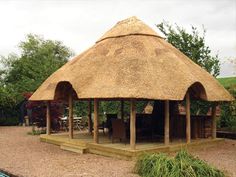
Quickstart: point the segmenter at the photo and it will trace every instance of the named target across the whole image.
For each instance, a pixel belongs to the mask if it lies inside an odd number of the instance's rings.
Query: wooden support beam
[[[97,99],[94,99],[94,143],[99,143],[99,139],[98,134],[99,133],[98,130],[98,121],[99,117],[98,119],[98,113],[99,105],[97,104],[99,104]]]
[[[165,121],[164,134],[165,132],[164,137],[164,143],[165,145],[169,145],[169,100],[165,100]]]
[[[212,120],[212,138],[215,139],[216,137],[216,106],[218,105],[214,104],[213,103],[212,110],[212,116],[211,114]]]
[[[48,100],[46,103],[46,126],[47,124],[46,134],[49,135],[51,134],[51,125],[50,110],[50,103]]]
[[[91,107],[92,105],[90,99],[88,102],[88,127],[89,133],[92,133],[92,120]]]
[[[72,90],[69,94],[69,98],[68,102],[69,106],[69,138],[72,139],[73,139],[73,103]]]
[[[133,151],[135,149],[136,137],[136,101],[133,99],[131,99],[130,112],[130,146]]]
[[[120,109],[121,113],[121,119],[124,120],[124,102],[125,101],[121,100],[121,111]]]
[[[191,142],[191,126],[190,111],[190,96],[188,91],[186,94],[186,142],[189,143]]]

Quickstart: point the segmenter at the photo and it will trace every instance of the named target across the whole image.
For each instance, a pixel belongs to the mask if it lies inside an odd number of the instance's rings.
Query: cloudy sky
[[[236,58],[236,0],[145,0],[94,0],[17,0],[13,1],[9,0],[0,0],[0,55],[6,55],[11,52],[20,53],[17,49],[17,44],[21,41],[25,39],[26,34],[31,33],[40,35],[47,39],[59,40],[72,49],[77,55],[95,43],[98,38],[118,21],[131,16],[136,16],[142,20],[157,31],[156,25],[164,20],[176,24],[190,30],[191,25],[201,28],[203,24],[207,30],[206,40],[214,55],[218,52],[222,63],[221,76],[231,76],[235,74],[232,66],[227,62],[228,58]]]

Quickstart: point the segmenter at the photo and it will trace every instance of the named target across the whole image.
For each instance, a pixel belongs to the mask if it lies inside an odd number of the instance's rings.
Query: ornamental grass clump
[[[176,155],[175,160],[178,161],[180,169],[181,168],[182,176],[188,176],[207,177],[223,177],[225,176],[224,173],[212,166],[206,163],[205,161],[201,160],[200,159],[193,156],[186,151],[182,150]],[[189,175],[185,172],[191,172],[192,170],[193,174],[194,175]]]
[[[172,170],[174,166],[174,162],[172,159],[168,158],[166,154],[159,153],[161,154],[146,154],[140,157],[137,162],[135,167],[136,171],[140,176],[145,177],[153,177],[160,176],[160,174],[164,174],[167,175],[171,174]]]
[[[177,177],[175,176],[182,177],[225,177],[224,173],[217,169],[209,165],[205,162],[195,157],[194,157],[185,151],[180,151],[174,158],[170,157],[169,157],[165,154],[161,153],[157,154],[145,154],[139,157],[139,158],[136,163],[135,167],[135,171],[142,177]]]

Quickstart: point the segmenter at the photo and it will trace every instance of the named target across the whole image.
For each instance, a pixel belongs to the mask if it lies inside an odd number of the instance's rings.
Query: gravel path
[[[138,175],[132,173],[134,162],[130,161],[120,160],[112,158],[89,154],[84,154],[82,155],[74,153],[61,150],[58,146],[52,145],[45,143],[41,143],[38,136],[27,135],[27,132],[31,130],[29,127],[0,127],[0,168],[16,175],[20,175],[26,177],[56,177],[60,176],[67,177],[131,177],[137,177]]]
[[[236,177],[236,140],[230,140],[228,139],[224,141],[226,142],[219,143],[218,145],[212,146],[205,146],[201,148],[195,149],[191,151],[190,152],[195,155],[211,164],[216,167],[224,171],[225,171],[228,176]]]
[[[132,173],[134,162],[130,161],[120,160],[112,158],[89,154],[84,154],[82,155],[61,150],[58,146],[40,142],[38,136],[27,135],[27,132],[31,130],[29,127],[0,127],[0,168],[14,174],[26,177],[56,177],[60,176],[67,177],[138,177],[138,175]],[[227,170],[230,176],[236,176],[236,141],[228,140],[214,147],[207,147],[191,151],[192,153],[221,169]]]

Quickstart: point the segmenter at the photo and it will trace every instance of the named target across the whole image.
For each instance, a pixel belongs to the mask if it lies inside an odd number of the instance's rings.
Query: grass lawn
[[[218,81],[226,88],[228,88],[232,85],[236,85],[236,77],[227,77],[223,78],[217,78]]]

